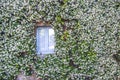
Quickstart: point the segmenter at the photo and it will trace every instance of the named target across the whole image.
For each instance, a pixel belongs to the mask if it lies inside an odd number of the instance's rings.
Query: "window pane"
[[[55,40],[54,37],[54,30],[50,28],[49,29],[49,51],[55,52],[54,51]]]
[[[41,29],[40,29],[39,33],[40,39],[39,44],[40,42],[40,51],[46,51],[45,40],[46,36],[45,35],[45,29],[43,28]]]

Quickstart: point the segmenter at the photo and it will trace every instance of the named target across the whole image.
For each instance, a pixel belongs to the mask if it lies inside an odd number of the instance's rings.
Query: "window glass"
[[[54,51],[55,40],[54,39],[54,30],[53,29],[49,29],[49,50]]]
[[[40,44],[39,44],[41,48],[39,49],[43,51],[45,50],[45,42],[42,42],[41,44],[40,42],[45,40],[45,30],[44,29],[40,29],[39,31],[39,35],[38,36],[40,37],[39,42]]]
[[[37,42],[36,40],[37,48],[37,54],[47,54],[54,53],[55,40],[54,37],[54,30],[50,27],[40,27],[38,28],[37,29],[36,34],[37,34],[36,38]]]

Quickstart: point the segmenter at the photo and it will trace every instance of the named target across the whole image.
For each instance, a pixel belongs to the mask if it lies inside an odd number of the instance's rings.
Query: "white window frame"
[[[55,50],[55,38],[53,38],[55,36],[54,29],[52,27],[49,27],[49,26],[41,26],[36,29],[36,50],[38,55],[46,55],[46,54],[53,54],[55,51],[54,51]],[[43,37],[44,37],[44,40],[41,40],[41,37],[42,35],[40,35],[41,33],[40,33],[40,30],[44,30],[44,33],[43,34],[45,35]],[[51,37],[53,38],[53,42],[52,42],[53,44],[52,47],[53,47],[53,49],[50,49],[50,42],[49,42]],[[50,29],[52,29],[53,30],[53,34],[50,36]],[[44,49],[42,50],[43,47],[41,47],[42,45],[44,46]],[[41,44],[42,42],[43,44]],[[44,42],[44,43],[43,43]],[[44,44],[44,45],[43,45]]]

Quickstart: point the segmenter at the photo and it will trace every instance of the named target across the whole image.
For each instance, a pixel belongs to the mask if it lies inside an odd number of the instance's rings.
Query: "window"
[[[41,26],[37,28],[36,31],[36,40],[37,50],[37,54],[43,55],[46,54],[50,54],[54,53],[55,42],[54,35],[54,30],[50,27],[45,26]]]

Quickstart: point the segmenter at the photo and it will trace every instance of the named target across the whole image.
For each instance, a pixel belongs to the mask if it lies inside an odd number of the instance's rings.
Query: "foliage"
[[[112,55],[117,52],[120,47],[120,42],[119,44],[120,36],[120,30],[119,32],[120,26],[120,2],[116,0],[59,0],[58,1],[52,0],[16,0],[1,0],[0,3],[0,60],[0,80],[13,80],[18,73],[22,70],[26,71],[26,75],[30,75],[30,65],[32,65],[39,76],[43,78],[43,79],[47,78],[51,80],[58,80],[62,79],[67,80],[81,80],[86,78],[81,76],[81,74],[93,76],[92,77],[93,80],[115,80],[115,77],[120,75],[120,68],[114,60],[113,61]],[[34,35],[34,25],[36,24],[33,22],[39,20],[50,22],[55,31],[56,45],[56,53],[52,55],[47,55],[44,59],[40,59],[36,54],[35,47],[35,42],[36,40]]]

